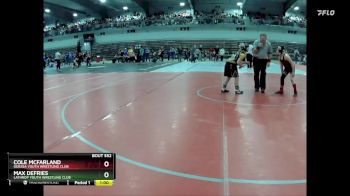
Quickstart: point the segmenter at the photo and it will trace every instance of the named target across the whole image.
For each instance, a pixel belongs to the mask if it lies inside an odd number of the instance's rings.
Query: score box
[[[8,153],[8,175],[9,185],[15,184],[34,185],[38,184],[51,185],[101,185],[109,186],[113,185],[113,180],[116,179],[116,173],[115,169],[116,157],[114,153],[35,153],[31,154],[27,153]]]

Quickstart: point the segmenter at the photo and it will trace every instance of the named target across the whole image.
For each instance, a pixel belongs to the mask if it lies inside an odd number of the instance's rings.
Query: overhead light
[[[77,13],[73,13],[73,16],[76,17],[79,15]]]
[[[237,2],[237,6],[242,6],[244,4],[241,2]]]
[[[297,6],[293,8],[295,9],[293,10],[298,11],[299,9],[299,7]]]
[[[101,3],[105,3],[107,1],[105,0],[100,0]]]
[[[52,11],[50,9],[46,9],[44,10],[46,13],[50,13]]]
[[[180,2],[180,6],[182,7],[186,5],[185,4],[184,2]]]
[[[124,5],[123,10],[128,10],[128,8],[129,7],[125,6]]]

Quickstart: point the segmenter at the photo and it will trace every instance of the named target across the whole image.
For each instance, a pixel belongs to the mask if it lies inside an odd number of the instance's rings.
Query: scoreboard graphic
[[[32,154],[24,153],[8,153],[8,178],[9,186],[18,185],[57,185],[90,186],[113,186],[113,183],[116,178],[115,163],[116,165],[116,158],[114,153],[44,153],[40,154],[36,153]]]

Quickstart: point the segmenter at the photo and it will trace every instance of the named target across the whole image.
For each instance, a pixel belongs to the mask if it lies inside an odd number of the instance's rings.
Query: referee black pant
[[[266,67],[268,60],[266,59],[259,59],[255,57],[253,58],[254,72],[255,89],[259,89],[260,88],[261,90],[265,90],[266,86]]]

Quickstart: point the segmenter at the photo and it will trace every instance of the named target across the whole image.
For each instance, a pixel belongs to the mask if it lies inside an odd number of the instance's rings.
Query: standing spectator
[[[222,62],[225,54],[225,49],[222,47],[219,52],[220,58]]]
[[[173,60],[173,47],[170,47],[170,51],[169,49],[170,55],[170,59]]]
[[[303,58],[303,62],[306,66],[307,62],[307,55],[305,54]]]
[[[177,57],[179,62],[181,62],[182,58],[182,52],[183,54],[182,48],[179,47],[177,50]]]
[[[48,57],[47,56],[44,52],[43,61],[43,69],[45,69],[47,62]]]
[[[120,49],[119,51],[119,55],[117,59],[118,60],[118,64],[120,62],[124,63],[125,61],[125,59],[123,49]]]
[[[184,60],[188,61],[189,53],[188,54],[188,49],[186,48],[183,53],[184,53]]]
[[[196,50],[195,48],[194,57],[194,61],[195,63],[196,59],[202,60],[200,59],[201,51],[197,48]]]
[[[53,67],[54,65],[53,61],[54,62],[55,62],[54,57],[55,56],[49,55],[48,62],[49,67]]]
[[[210,60],[209,53],[208,49],[207,51],[206,49],[204,52],[204,60],[208,59],[209,60]]]
[[[79,67],[79,53],[77,53],[74,58],[73,65],[73,69],[75,69]]]
[[[112,63],[114,63],[118,60],[119,63],[118,57],[119,55],[118,51],[114,56],[112,60]]]
[[[157,62],[159,56],[157,55],[160,54],[158,50],[158,54],[157,51],[154,51],[151,58],[152,58],[152,62],[154,63]]]
[[[89,65],[91,66],[91,53],[88,53],[86,56],[86,66],[90,66]]]
[[[209,48],[208,51],[208,60],[212,60],[213,51],[214,49],[213,48]]]
[[[128,56],[129,62],[132,61],[130,62],[135,62],[136,58],[134,50],[131,46],[128,51]]]
[[[176,56],[175,58],[176,52],[176,48],[174,47],[172,47],[172,54],[171,52],[172,56],[172,59],[175,60]]]
[[[163,63],[164,60],[164,50],[165,49],[161,48],[158,53],[158,55]]]
[[[203,56],[205,55],[202,54],[203,52],[202,46],[199,46],[201,47],[197,50],[200,52],[196,52],[199,54],[197,55],[198,61],[202,61],[203,60]]]
[[[253,63],[253,45],[251,44],[249,44],[247,54],[246,56],[248,63],[249,61],[248,68],[251,68]]]
[[[64,64],[69,65],[69,53],[66,53],[64,57]]]
[[[187,60],[190,61],[191,59],[190,60],[191,54],[191,50],[189,48],[187,51]]]
[[[69,67],[70,65],[73,61],[73,57],[72,52],[68,52],[68,63]]]
[[[294,51],[294,61],[297,65],[299,60],[300,55],[299,51],[300,50],[296,49]]]
[[[214,48],[215,52],[215,61],[218,61],[219,57],[219,48],[217,45],[215,49]]]
[[[127,62],[128,62],[128,50],[129,49],[125,48],[123,54],[124,59],[124,63]]]
[[[83,55],[83,61],[86,60],[87,54],[87,52],[84,52]]]
[[[167,50],[168,62],[170,60],[171,54],[171,48],[169,48],[168,52]]]
[[[197,48],[196,45],[194,45],[190,52],[190,56],[189,54],[190,58],[190,62],[195,62],[196,59],[195,52]]]
[[[45,63],[44,68],[47,66],[49,66],[49,59],[48,54],[47,56],[44,52],[44,61]]]
[[[83,62],[84,58],[83,53],[81,52],[79,52],[78,57],[78,67],[80,67],[82,62]]]
[[[58,50],[55,54],[56,68],[56,70],[60,70],[61,69],[60,64],[61,66],[61,54]]]
[[[255,40],[253,45],[254,61],[253,59],[254,69],[255,93],[259,91],[259,87],[261,89],[261,93],[265,93],[266,83],[266,67],[269,66],[271,60],[272,54],[272,48],[271,44],[267,39],[267,35],[263,33],[262,33],[259,40]]]
[[[144,49],[145,48],[141,47],[139,53],[139,57],[140,57],[142,62],[144,62]]]
[[[149,48],[147,47],[146,46],[144,53],[144,58],[146,62],[149,60],[150,52]]]

